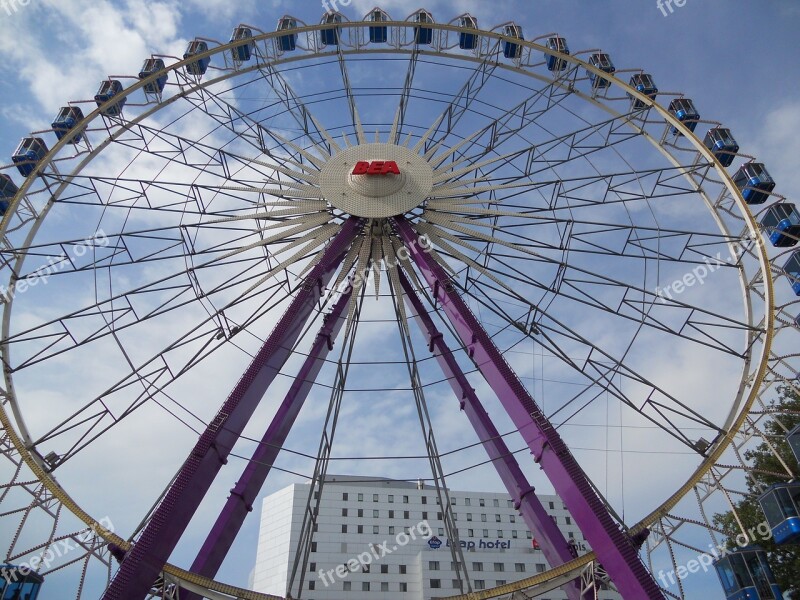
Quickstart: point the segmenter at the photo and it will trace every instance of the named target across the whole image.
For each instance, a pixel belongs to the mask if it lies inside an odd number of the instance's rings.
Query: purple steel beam
[[[515,507],[521,513],[526,524],[531,531],[541,532],[540,546],[547,561],[553,567],[566,563],[576,557],[571,547],[554,521],[536,496],[535,489],[529,482],[484,408],[448,346],[407,277],[400,271],[400,281],[409,305],[415,314],[415,319],[428,341],[429,347],[447,378],[455,394],[460,400],[460,405],[477,434],[494,465],[510,496],[514,499]],[[581,600],[580,580],[576,580],[563,587],[570,600]]]
[[[323,324],[303,365],[239,480],[236,484],[211,531],[191,567],[192,572],[211,578],[216,575],[259,493],[315,381],[345,320],[344,314],[351,296],[349,291],[341,296],[330,313],[325,315]],[[186,592],[180,597],[184,600],[201,600],[201,595]]]
[[[284,314],[212,421],[200,437],[164,498],[154,512],[138,539],[126,554],[112,582],[103,595],[103,600],[142,600],[150,590],[215,478],[269,386],[290,354],[294,345],[335,269],[339,265],[358,232],[359,220],[351,217],[326,248],[320,261],[311,271]]]
[[[395,217],[393,221],[413,260],[432,290],[434,298],[440,303],[469,354],[501,402],[531,451],[535,460],[540,466],[569,510],[602,564],[623,597],[637,600],[652,599],[664,600],[664,595],[643,563],[633,542],[612,517],[582,469],[558,433],[535,402],[459,294],[444,268],[418,245],[416,232],[404,217]]]

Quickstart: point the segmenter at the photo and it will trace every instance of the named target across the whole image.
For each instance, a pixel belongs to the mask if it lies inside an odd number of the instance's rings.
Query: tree
[[[744,457],[752,464],[751,478],[748,482],[749,496],[736,504],[736,512],[746,530],[755,529],[766,521],[757,499],[763,489],[773,484],[786,481],[785,469],[766,443],[763,442],[755,448],[746,452]],[[784,461],[792,470],[796,478],[800,472],[800,468],[792,451],[785,439],[785,431],[781,424],[790,430],[800,423],[800,395],[788,388],[784,387],[779,389],[780,397],[772,401],[769,408],[779,415],[780,423],[770,419],[764,427],[765,433]],[[800,545],[776,545],[771,537],[767,540],[757,540],[758,544],[767,552],[770,565],[783,591],[792,593],[792,598],[800,598]],[[726,513],[714,515],[714,523],[729,537],[729,547],[736,547],[735,540],[741,531],[732,510]]]

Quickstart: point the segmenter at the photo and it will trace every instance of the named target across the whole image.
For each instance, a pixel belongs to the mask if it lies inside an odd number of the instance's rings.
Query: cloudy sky
[[[662,91],[681,91],[692,97],[703,117],[719,121],[731,128],[743,150],[765,162],[778,183],[778,191],[792,200],[800,191],[800,173],[795,164],[800,148],[800,100],[797,95],[800,72],[796,32],[800,29],[800,9],[794,0],[768,0],[756,3],[739,0],[686,0],[685,6],[660,9],[652,0],[612,0],[605,2],[549,0],[492,2],[431,0],[426,6],[440,22],[469,10],[484,28],[513,19],[522,25],[528,38],[555,31],[567,37],[572,48],[601,48],[611,54],[619,68],[642,67],[654,74]],[[144,57],[154,53],[175,56],[182,55],[188,41],[196,36],[226,40],[235,24],[251,23],[269,32],[279,16],[289,13],[309,23],[317,22],[324,8],[314,0],[300,2],[244,0],[127,1],[39,0],[0,0],[0,98],[0,152],[9,158],[21,136],[46,128],[65,101],[90,98],[106,76],[137,73]],[[146,489],[140,494],[132,493],[131,508],[138,511],[151,498],[150,477],[161,482],[177,469],[180,453],[149,470],[141,466],[148,462],[159,463],[160,447],[138,448],[139,471],[115,469],[113,461],[96,458],[97,476],[78,494],[100,512],[103,504],[89,497],[98,481],[106,488]],[[227,581],[245,586],[254,560],[257,515],[252,516],[221,576]],[[392,418],[405,416],[384,397],[385,410],[363,415],[347,406],[355,431],[390,431],[393,427]],[[130,427],[152,427],[176,449],[191,441],[192,431],[184,429],[172,436],[172,421],[155,424],[145,412]],[[41,392],[28,413],[31,420],[68,393],[55,380],[32,390]],[[488,476],[477,480],[467,475],[451,484],[456,488],[475,487],[496,491],[500,482]],[[372,0],[353,0],[339,9],[353,21],[373,7]],[[418,7],[398,0],[388,0],[380,5],[399,20]],[[120,529],[133,527],[141,516],[116,505],[113,510]],[[442,418],[439,431],[444,441],[458,440],[460,423]],[[697,370],[686,380],[686,386],[713,386],[707,373]],[[269,482],[265,494],[298,479],[284,472]],[[230,383],[222,377],[206,390],[211,396],[224,394]],[[308,425],[324,417],[324,406],[315,406],[303,417]],[[182,565],[191,560],[192,536],[174,560]],[[98,371],[108,368],[96,352],[91,356],[79,357]],[[611,476],[606,482],[612,497],[618,493],[619,482]],[[222,357],[235,370],[243,356]],[[342,453],[360,440],[344,437]],[[377,476],[387,469],[371,464],[365,467]],[[645,470],[650,457],[632,456]],[[363,454],[380,454],[383,448],[361,448]],[[223,496],[230,480],[220,482],[216,491]],[[641,491],[632,491],[628,503],[640,501]],[[409,478],[410,470],[386,474]],[[214,505],[202,507],[206,515],[214,514]],[[394,431],[399,444],[406,430]],[[46,300],[45,292],[26,298]],[[298,463],[287,460],[284,468],[298,467]],[[316,438],[305,449],[316,451]],[[118,452],[129,452],[120,440]],[[662,479],[654,477],[653,487],[658,488]],[[259,416],[268,418],[269,406]],[[404,413],[413,424],[413,412]]]

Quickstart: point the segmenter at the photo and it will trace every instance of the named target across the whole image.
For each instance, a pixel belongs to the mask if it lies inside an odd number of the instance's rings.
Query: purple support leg
[[[290,354],[293,346],[328,282],[358,233],[359,220],[351,217],[327,247],[320,262],[312,269],[281,320],[261,348],[213,420],[199,439],[164,498],[152,515],[140,536],[123,560],[112,582],[103,595],[103,600],[142,600],[148,593],[215,478],[269,386]]]
[[[549,564],[554,567],[565,563],[575,558],[569,544],[556,524],[548,514],[536,495],[533,487],[529,482],[491,420],[448,346],[406,276],[400,271],[400,280],[408,302],[415,315],[415,319],[428,340],[430,349],[445,374],[465,413],[497,470],[509,494],[530,530],[541,533],[540,544],[544,555]],[[576,580],[565,586],[564,590],[570,600],[581,600],[580,582]]]
[[[274,462],[306,399],[345,320],[344,315],[351,296],[349,292],[342,295],[330,313],[325,316],[325,320],[303,365],[239,480],[233,489],[223,509],[191,567],[192,572],[211,578],[215,576],[232,545],[247,515],[250,511],[269,473]],[[200,600],[201,596],[185,591],[181,600]]]
[[[418,235],[406,219],[397,216],[393,221],[413,260],[432,290],[434,298],[439,302],[475,363],[501,402],[544,472],[567,507],[600,561],[623,597],[638,600],[653,599],[664,600],[664,595],[643,563],[633,542],[612,517],[568,447],[529,394],[457,291],[446,271],[417,244]]]

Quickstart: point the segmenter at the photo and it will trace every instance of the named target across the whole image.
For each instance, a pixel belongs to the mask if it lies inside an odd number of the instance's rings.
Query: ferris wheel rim
[[[726,443],[717,444],[714,451],[699,467],[683,487],[647,517],[632,527],[632,532],[642,529],[655,520],[689,492],[729,446],[735,433],[739,430],[751,408],[765,376],[768,364],[768,352],[773,334],[774,324],[774,300],[772,290],[772,276],[764,276],[764,283],[767,287],[766,318],[767,323],[765,344],[756,381],[752,387],[747,399],[741,406],[733,425],[725,437]],[[753,234],[759,232],[754,218],[732,181],[731,177],[709,150],[705,148],[697,137],[658,103],[646,96],[642,96],[642,100],[657,111],[666,122],[682,130],[687,139],[691,141],[709,162],[713,163],[740,209],[740,213]],[[574,56],[559,54],[535,43],[515,39],[515,43],[543,52],[555,55],[582,68],[594,71],[596,75],[607,80],[612,84],[634,95],[638,93],[617,77],[599,70]],[[53,492],[64,491],[24,445],[20,437],[12,437],[20,452],[27,454],[26,462],[30,465],[35,464],[44,476],[43,482],[53,484]],[[66,186],[78,172],[115,139],[111,136],[86,157],[77,170],[70,174],[61,185]],[[135,123],[180,99],[182,95],[176,95],[161,101],[129,123]],[[35,176],[36,172],[26,179],[16,198],[15,203],[4,218],[0,230],[4,230],[17,203],[27,191]],[[259,68],[254,66],[198,83],[199,87],[213,84]],[[40,165],[52,164],[59,152],[67,145],[69,140],[65,138],[53,147]],[[761,274],[770,275],[770,260],[763,245],[759,245]],[[479,62],[479,59],[439,50],[435,52],[419,52],[421,54],[463,59]],[[330,53],[322,53],[293,57],[269,63],[277,65],[292,61],[306,60]],[[0,420],[6,429],[16,433],[4,407],[0,405]],[[232,42],[207,51],[208,56],[230,51],[238,43]],[[432,23],[425,25],[435,29],[454,31],[464,31],[460,27]],[[125,89],[125,97],[147,85],[148,80],[143,80]],[[196,60],[196,56],[169,66],[167,72],[175,71]],[[312,33],[331,28],[323,25],[311,25],[296,31]],[[185,576],[187,572],[168,564],[164,571],[177,576]],[[101,107],[97,108],[81,123],[87,125],[101,115]],[[8,332],[6,319],[10,319],[11,300],[4,310],[3,334]],[[279,37],[282,32],[270,32],[253,38],[258,41]],[[358,22],[343,22],[340,27],[364,28],[366,24]],[[501,68],[528,74],[523,68],[502,64]],[[480,35],[485,35],[499,39],[507,39],[503,35],[481,30]],[[397,49],[382,49],[371,51],[382,54],[397,54]],[[409,27],[409,22],[386,22],[387,26],[398,26]],[[652,137],[649,141],[663,152],[670,153]],[[87,514],[85,519],[74,513],[88,524],[98,523]],[[575,90],[582,99],[596,102],[599,106],[603,105]],[[345,55],[359,53],[358,49],[353,51],[341,51]],[[37,225],[43,220],[47,213],[45,210],[37,221]],[[121,541],[118,537],[112,537],[107,540],[117,543]],[[219,585],[215,580],[210,579],[205,582]],[[588,558],[581,566],[590,562],[593,558]],[[593,557],[593,553],[581,558]],[[52,204],[52,200],[48,205],[48,211]]]

